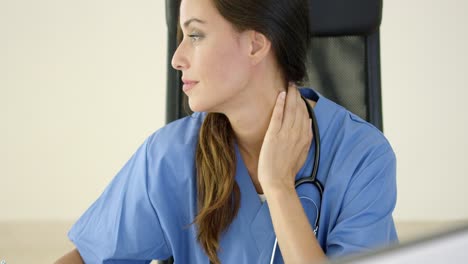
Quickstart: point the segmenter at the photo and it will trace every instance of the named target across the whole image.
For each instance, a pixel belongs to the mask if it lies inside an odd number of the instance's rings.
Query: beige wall
[[[412,0],[414,1],[392,0],[384,2],[384,9],[381,41],[384,117],[385,132],[393,146],[398,158],[398,187],[399,195],[395,218],[402,220],[443,220],[468,219],[468,107],[464,101],[468,97],[466,64],[468,60],[468,32],[466,28],[468,21],[466,14],[468,2],[460,0],[437,1]]]
[[[166,48],[166,29],[164,1],[130,1],[90,0],[74,1],[52,0],[37,1],[25,0],[14,1],[0,0],[0,103],[1,107],[0,150],[1,173],[0,184],[0,220],[27,219],[76,219],[97,197],[112,178],[149,134],[165,124]]]
[[[166,72],[166,31],[164,1],[109,1],[18,0],[12,1],[0,0],[0,220],[75,220],[98,196],[107,184],[149,134],[164,125]],[[463,64],[468,60],[468,33],[465,28],[468,19],[463,13],[468,7],[466,1],[413,1],[394,0],[385,1],[381,39],[384,116],[385,131],[397,154],[399,199],[395,214],[396,220],[445,220],[468,219],[467,165],[468,133],[467,107],[461,101],[468,96],[466,88],[466,70]]]

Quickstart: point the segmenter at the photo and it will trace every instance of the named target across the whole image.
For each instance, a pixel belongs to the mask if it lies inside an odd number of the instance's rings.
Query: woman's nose
[[[186,58],[182,52],[182,48],[181,50],[182,45],[179,45],[174,54],[171,61],[171,64],[174,69],[179,70],[187,69],[188,65],[187,59]]]

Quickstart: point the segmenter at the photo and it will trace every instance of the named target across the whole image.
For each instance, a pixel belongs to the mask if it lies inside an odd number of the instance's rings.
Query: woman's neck
[[[270,123],[272,113],[279,93],[286,90],[286,86],[282,80],[274,77],[279,75],[273,75],[272,77],[261,80],[259,78],[256,82],[252,82],[244,90],[243,95],[239,97],[244,101],[235,110],[226,114],[232,126],[239,148],[242,152],[243,158],[253,162],[258,162],[258,160],[265,135]]]

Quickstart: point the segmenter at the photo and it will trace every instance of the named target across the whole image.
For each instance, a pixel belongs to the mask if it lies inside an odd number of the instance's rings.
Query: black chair
[[[381,93],[380,60],[380,46],[379,29],[382,17],[382,0],[310,0],[310,23],[312,32],[311,47],[308,56],[308,63],[307,67],[308,79],[304,85],[313,88],[328,98],[343,106],[383,131]],[[181,72],[173,69],[171,65],[171,60],[180,40],[178,36],[178,16],[180,0],[166,0],[166,20],[168,28],[167,89],[166,124],[192,113],[187,104],[187,97],[182,91]],[[161,262],[168,264],[173,262],[169,260]]]

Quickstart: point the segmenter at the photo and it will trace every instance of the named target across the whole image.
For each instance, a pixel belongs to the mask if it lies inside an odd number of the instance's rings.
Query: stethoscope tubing
[[[304,101],[306,105],[309,116],[312,120],[313,139],[315,143],[315,150],[313,166],[311,176],[302,178],[295,182],[295,188],[305,183],[310,183],[316,186],[319,192],[320,198],[320,202],[321,202],[324,190],[322,183],[317,179],[317,175],[319,167],[321,147],[321,143],[317,120],[314,111],[305,98],[302,95],[301,97]],[[315,227],[314,232],[316,236],[319,228],[320,212],[322,210],[318,210],[317,217],[315,223]]]

